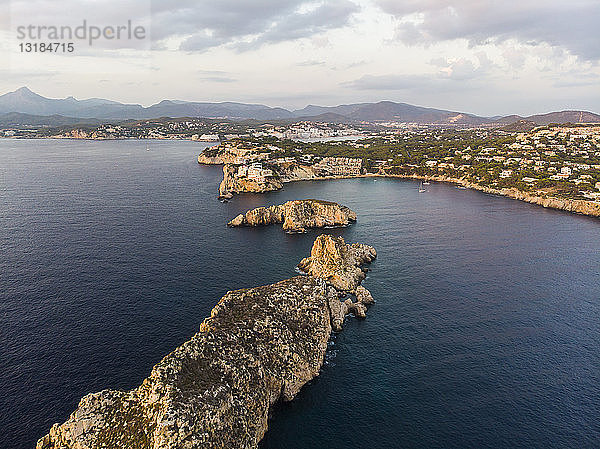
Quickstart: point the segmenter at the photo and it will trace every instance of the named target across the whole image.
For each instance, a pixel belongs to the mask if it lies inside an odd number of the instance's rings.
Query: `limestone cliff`
[[[37,442],[37,449],[135,448],[139,449],[214,448],[255,448],[267,429],[270,408],[277,400],[292,400],[304,384],[319,374],[332,328],[340,330],[346,312],[355,312],[357,316],[364,317],[365,305],[373,301],[371,295],[357,284],[355,273],[348,269],[372,260],[376,251],[365,245],[346,245],[342,239],[329,236],[319,236],[309,258],[314,275],[298,276],[271,285],[228,292],[213,309],[210,316],[201,324],[199,332],[160,361],[139,387],[128,392],[107,390],[85,396],[65,423],[52,426],[51,431]],[[348,299],[342,303],[339,297],[346,294],[334,286],[353,287],[357,302]],[[348,281],[330,283],[330,271],[342,277],[346,271],[349,277]],[[316,266],[328,267],[319,271]]]
[[[221,145],[215,145],[205,149],[199,154],[198,159],[199,164],[211,165],[232,164],[239,158],[244,156],[250,151],[245,149]]]
[[[234,165],[224,164],[223,169],[224,176],[219,188],[219,198],[231,198],[233,194],[246,193],[262,193],[281,189],[283,186],[282,182],[278,179],[274,178],[269,178],[262,180],[257,180],[244,177],[240,177],[236,175],[238,167]]]
[[[339,290],[354,292],[365,277],[365,272],[359,267],[375,259],[376,255],[375,249],[367,245],[356,243],[348,246],[342,238],[333,238],[322,234],[315,241],[312,248],[310,257],[303,259],[298,266],[300,270],[312,276],[322,278]]]
[[[305,232],[307,228],[317,228],[337,226],[346,226],[357,219],[356,213],[347,207],[333,202],[310,199],[300,200],[289,201],[281,205],[275,205],[268,207],[260,207],[239,215],[230,221],[227,225],[232,227],[243,226],[254,226],[267,225],[275,223],[283,223],[283,229],[287,232]]]

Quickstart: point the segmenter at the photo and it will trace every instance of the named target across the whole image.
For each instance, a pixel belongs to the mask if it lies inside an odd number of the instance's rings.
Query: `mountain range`
[[[0,125],[19,123],[56,126],[61,124],[94,123],[110,120],[145,119],[164,117],[195,117],[228,119],[281,120],[305,120],[336,122],[383,122],[388,121],[424,124],[455,125],[508,124],[523,120],[540,124],[574,122],[600,123],[600,115],[584,111],[567,111],[553,112],[525,117],[514,115],[499,117],[483,117],[467,113],[415,106],[409,104],[386,101],[340,105],[329,107],[310,105],[298,110],[290,110],[258,104],[251,104],[232,102],[222,102],[218,103],[165,100],[146,108],[138,104],[126,104],[104,99],[94,98],[78,100],[71,96],[63,99],[47,98],[31,91],[25,86],[14,91],[0,96]]]

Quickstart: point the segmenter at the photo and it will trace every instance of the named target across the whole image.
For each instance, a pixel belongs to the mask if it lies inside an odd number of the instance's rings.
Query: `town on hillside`
[[[272,179],[285,181],[326,177],[351,177],[369,175],[377,175],[456,179],[494,189],[515,188],[520,191],[561,198],[600,201],[600,126],[579,126],[551,125],[537,128],[528,132],[509,132],[501,130],[477,129],[464,130],[410,129],[370,133],[362,138],[353,140],[305,141],[281,138],[262,132],[247,137],[237,137],[204,150],[198,160],[202,163],[222,163],[237,166],[235,176],[265,183]]]
[[[232,176],[260,183],[329,177],[347,177],[373,175],[452,178],[494,189],[513,188],[545,197],[600,201],[600,126],[596,124],[559,124],[534,127],[509,126],[503,128],[484,126],[471,127],[459,126],[454,127],[396,122],[371,122],[333,123],[309,121],[287,122],[239,121],[183,117],[125,121],[116,123],[55,127],[10,127],[0,129],[0,136],[15,138],[154,139],[184,139],[202,142],[214,142],[215,146],[204,151],[199,160],[217,157],[212,161],[238,166]]]

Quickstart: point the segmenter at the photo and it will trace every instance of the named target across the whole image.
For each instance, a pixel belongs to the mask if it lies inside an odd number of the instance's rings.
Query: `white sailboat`
[[[419,186],[419,190],[418,188],[419,193],[427,192],[426,191],[426,190],[423,185],[423,184],[422,180]]]

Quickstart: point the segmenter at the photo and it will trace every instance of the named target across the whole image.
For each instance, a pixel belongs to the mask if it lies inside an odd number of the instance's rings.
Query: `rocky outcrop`
[[[324,280],[335,289],[330,294],[328,301],[331,317],[331,323],[334,331],[341,331],[345,315],[352,313],[358,318],[366,318],[367,305],[374,303],[373,298],[369,291],[360,285],[366,275],[361,266],[372,261],[376,258],[376,252],[374,248],[363,244],[355,244],[349,245],[345,243],[342,237],[335,238],[328,235],[321,235],[315,241],[312,248],[310,257],[303,259],[298,266],[300,270],[310,275]],[[342,302],[339,300],[347,293],[351,293],[357,298],[355,303],[349,298]]]
[[[276,178],[268,178],[261,181],[244,177],[240,177],[236,175],[238,167],[234,165],[225,164],[223,167],[223,171],[224,175],[219,187],[219,198],[231,198],[234,194],[247,193],[262,193],[281,189],[283,186],[282,182]]]
[[[363,318],[366,307],[360,298],[370,297],[367,291],[358,287],[355,274],[349,268],[373,259],[375,250],[365,245],[346,245],[343,239],[320,235],[305,265],[316,275],[297,276],[271,285],[228,292],[213,309],[210,316],[201,324],[199,332],[160,361],[139,387],[128,392],[107,390],[85,396],[65,423],[52,426],[51,431],[37,442],[37,449],[81,449],[104,448],[169,449],[256,448],[267,429],[269,412],[275,401],[293,399],[304,384],[319,374],[332,329],[339,330],[347,313],[352,312]],[[335,285],[353,287],[358,301],[340,301],[340,296],[349,293],[338,290]],[[330,282],[330,271],[340,277],[347,276],[347,281]],[[332,266],[336,260],[343,268]]]
[[[233,164],[238,158],[243,157],[251,151],[249,150],[227,145],[215,145],[205,149],[198,155],[198,164],[210,165]]]
[[[215,156],[211,156],[207,154],[203,153],[201,153],[198,157],[198,162],[199,164],[208,165],[219,165],[224,164],[224,160],[220,157],[216,155]]]
[[[312,248],[310,257],[303,259],[298,266],[300,270],[312,276],[324,279],[338,290],[354,292],[365,277],[365,273],[359,266],[370,262],[376,258],[376,253],[375,249],[367,245],[357,243],[350,245],[346,244],[342,237],[333,238],[327,235],[321,235],[315,241]]]
[[[257,208],[237,216],[227,224],[232,227],[243,226],[259,226],[277,223],[282,223],[285,232],[305,232],[307,228],[317,228],[341,226],[346,226],[357,219],[356,213],[347,207],[337,203],[319,200],[309,199],[289,201],[281,205]]]

